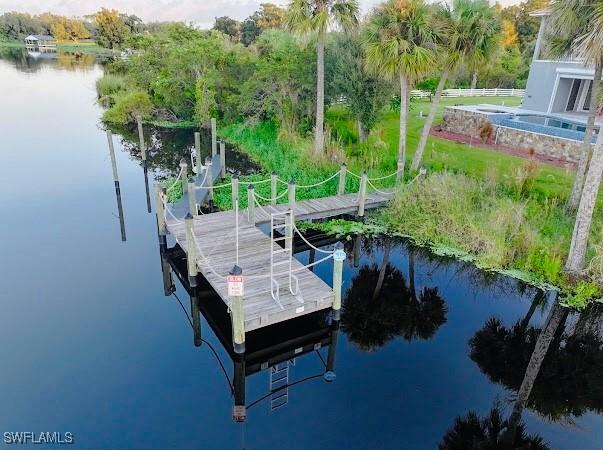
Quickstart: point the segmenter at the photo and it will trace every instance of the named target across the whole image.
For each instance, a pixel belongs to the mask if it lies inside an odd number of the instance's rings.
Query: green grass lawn
[[[478,178],[495,175],[501,180],[513,177],[518,167],[525,162],[525,159],[484,148],[470,147],[468,145],[430,136],[427,144],[423,163],[427,168],[439,171],[444,169],[469,175]],[[573,174],[566,169],[556,167],[540,163],[533,189],[534,194],[546,197],[557,197],[564,199],[568,195],[573,179]],[[381,164],[382,171],[388,169],[393,172],[396,166],[399,131],[399,113],[387,109],[383,114],[373,131],[386,143],[386,153]],[[407,139],[407,162],[409,165],[415,151],[424,122],[431,105],[430,101],[417,99],[411,102]],[[329,109],[327,116],[328,123],[350,150],[353,146],[357,136],[355,124],[345,106],[337,106]],[[465,97],[463,98],[442,98],[434,124],[441,122],[444,109],[448,106],[467,104],[484,104],[515,106],[520,105],[520,97]],[[419,117],[422,111],[423,118]]]

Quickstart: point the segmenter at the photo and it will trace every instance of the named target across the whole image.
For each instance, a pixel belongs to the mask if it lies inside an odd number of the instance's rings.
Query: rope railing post
[[[346,254],[343,245],[340,241],[335,244],[335,250],[333,254],[333,258],[334,262],[333,267],[333,287],[334,297],[332,309],[333,309],[333,320],[339,321],[340,319],[341,300],[342,292],[342,282],[343,262],[346,258]]]
[[[278,176],[274,170],[271,174],[271,202],[269,202],[273,205],[277,205],[277,188]]]
[[[211,118],[211,140],[212,138],[211,147],[211,153],[212,159],[217,153],[217,131],[216,118]]]
[[[232,176],[231,181],[231,194],[232,206],[238,205],[239,197],[239,176],[235,174],[235,175]]]
[[[203,168],[201,153],[200,132],[195,132],[194,135],[195,148],[196,162],[196,169],[197,175],[201,175]]]
[[[196,278],[198,273],[197,269],[196,256],[197,251],[194,236],[194,223],[193,216],[189,213],[185,218],[186,241],[187,253],[187,264],[189,283],[190,287],[197,287],[197,280]]]
[[[138,129],[139,139],[139,145],[142,161],[146,161],[147,157],[146,152],[146,147],[144,139],[144,133],[143,129],[142,116],[138,115],[136,117]]]
[[[181,175],[182,193],[186,192],[188,188],[188,164],[187,162],[183,157],[180,161]]]
[[[251,224],[255,224],[255,189],[254,185],[250,184],[249,186],[248,184],[248,220]]]
[[[165,220],[165,213],[164,209],[163,196],[165,196],[166,189],[158,183],[155,185],[156,195],[156,211],[158,227],[158,231],[160,236],[165,236],[167,233],[167,228]]]
[[[296,200],[296,184],[295,180],[290,180],[288,184],[288,200],[289,206],[292,210],[295,206]]]
[[[339,177],[338,192],[337,190],[338,195],[340,195],[344,194],[345,190],[345,185],[347,169],[345,162],[340,167]]]
[[[214,193],[213,190],[213,157],[208,156],[205,161],[205,165],[207,172],[207,176],[206,176],[208,191],[207,196],[208,202],[208,206],[211,212],[213,212]]]
[[[231,308],[231,314],[233,334],[233,345],[235,353],[240,354],[245,353],[245,336],[244,321],[245,321],[243,305],[243,295],[235,295],[230,296]],[[243,271],[239,266],[235,265],[229,273],[232,276],[243,276]]]
[[[367,180],[368,176],[365,170],[362,174],[360,184],[358,202],[358,211],[357,213],[358,217],[364,217],[365,209],[366,194]]]
[[[189,210],[190,214],[194,217],[197,217],[198,215],[197,203],[196,198],[196,186],[194,182],[188,182],[187,187],[188,192]]]
[[[220,141],[220,172],[221,170],[220,176],[222,179],[226,178],[226,146],[224,141]]]

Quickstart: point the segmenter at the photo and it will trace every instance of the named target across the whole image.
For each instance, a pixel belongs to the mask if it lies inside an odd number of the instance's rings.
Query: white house
[[[525,109],[551,114],[562,114],[578,120],[585,119],[589,108],[590,97],[592,93],[592,81],[594,77],[594,67],[585,65],[583,61],[571,57],[558,60],[547,59],[544,51],[547,25],[550,14],[548,9],[531,12],[530,16],[542,18],[530,68],[523,105]]]
[[[56,50],[56,41],[53,36],[47,35],[30,35],[25,38],[25,44],[27,48],[35,51],[50,50]]]

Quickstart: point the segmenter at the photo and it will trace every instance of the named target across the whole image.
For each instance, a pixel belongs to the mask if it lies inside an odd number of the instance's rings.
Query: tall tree
[[[572,275],[576,275],[583,271],[593,213],[603,174],[603,133],[599,132],[598,136],[586,174],[581,192],[569,253],[565,268],[566,272]],[[597,0],[593,2],[580,2],[593,4],[588,28],[582,30],[580,34],[576,39],[575,49],[578,56],[595,64],[595,73],[592,90],[589,118],[589,122],[594,121],[592,114],[599,104],[598,100],[598,94],[603,64],[603,1]],[[552,10],[557,12],[561,5],[552,4]],[[582,22],[582,17],[575,17],[577,21]],[[570,0],[563,0],[564,4]]]
[[[577,46],[584,35],[598,25],[596,21],[592,19],[595,14],[596,5],[601,2],[580,0],[556,0],[550,4],[551,14],[549,20],[547,36],[547,49],[553,58],[561,58],[570,56],[577,51]],[[567,212],[575,212],[578,206],[592,152],[592,142],[595,120],[598,111],[599,101],[599,94],[603,65],[603,56],[602,49],[595,49],[596,45],[582,54],[588,64],[594,66],[594,76],[592,84],[590,101],[587,122],[582,149],[572,190],[566,206]]]
[[[321,156],[324,148],[324,103],[325,99],[324,86],[324,55],[326,34],[329,26],[338,26],[346,32],[351,31],[358,23],[358,17],[359,9],[357,0],[292,0],[287,10],[286,24],[292,31],[302,34],[316,33],[317,37],[316,49],[317,55],[317,72],[316,76],[317,94],[314,152]]]
[[[422,0],[390,0],[373,11],[364,31],[364,43],[366,55],[366,65],[367,69],[386,78],[399,80],[401,104],[399,126],[398,161],[397,169],[399,178],[403,177],[405,162],[409,91],[413,83],[419,78],[431,70],[437,64],[434,51],[437,33],[433,20],[432,9]]]
[[[96,13],[94,17],[98,30],[98,42],[101,46],[112,49],[121,46],[126,40],[129,34],[129,30],[122,18],[117,10],[103,8]]]
[[[388,99],[388,93],[390,93],[390,83],[373,73],[368,72],[364,63],[365,55],[361,42],[356,35],[336,34],[326,54],[327,73],[334,94],[345,97],[351,113],[356,120],[360,142],[366,142],[369,133],[375,124],[382,109]]]
[[[239,42],[240,30],[240,26],[239,22],[227,16],[223,16],[221,17],[216,17],[213,29],[217,30],[228,36],[235,42]]]
[[[262,31],[273,28],[282,28],[285,22],[286,14],[287,10],[271,3],[262,3],[260,6],[260,10],[256,12],[253,16],[258,26]]]
[[[437,112],[443,89],[446,82],[451,73],[463,63],[474,70],[481,66],[493,56],[498,45],[500,34],[500,23],[496,15],[494,8],[490,6],[487,0],[453,0],[451,7],[447,5],[440,9],[439,18],[442,24],[440,38],[442,46],[441,59],[443,61],[441,77],[427,118],[424,124],[418,145],[410,168],[415,171],[420,165],[430,130]]]

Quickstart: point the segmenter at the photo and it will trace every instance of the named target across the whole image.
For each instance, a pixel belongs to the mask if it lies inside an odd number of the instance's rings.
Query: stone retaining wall
[[[553,136],[492,124],[493,128],[492,138],[487,142],[510,147],[528,150],[533,148],[539,155],[562,159],[573,163],[577,162],[582,151],[580,142]],[[461,109],[448,106],[445,111],[441,128],[446,131],[474,137],[479,140],[479,131],[481,126],[488,121],[488,113]]]

